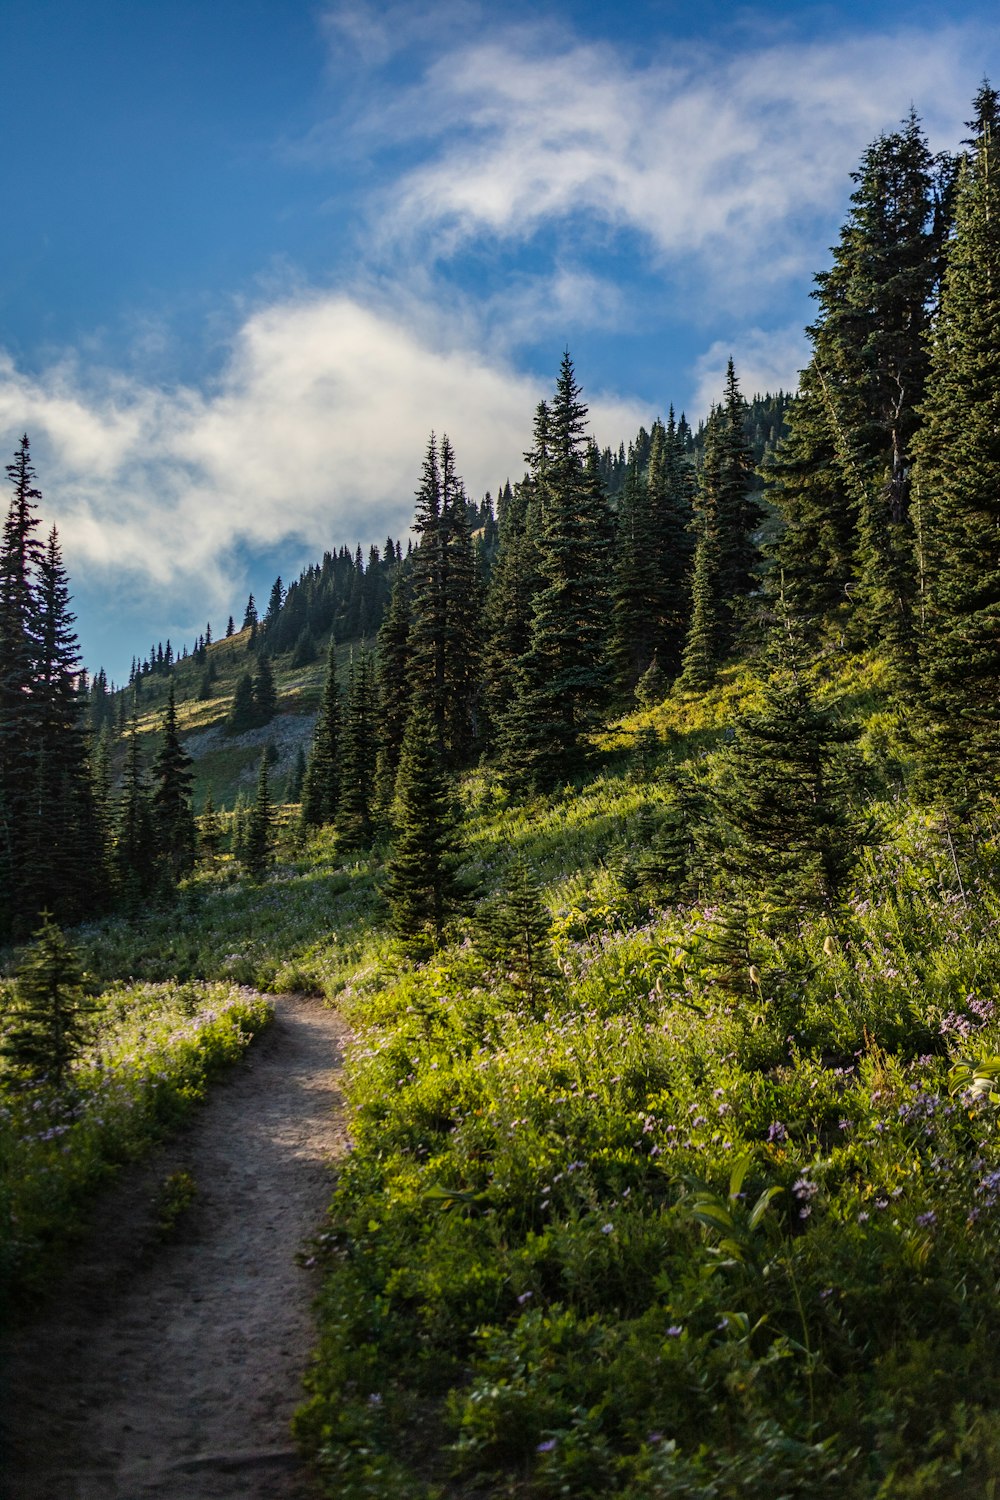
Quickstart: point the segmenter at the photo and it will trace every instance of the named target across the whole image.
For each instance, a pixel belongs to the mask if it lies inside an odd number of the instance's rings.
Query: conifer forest
[[[320,996],[351,1028],[342,1083],[350,1142],[308,1252],[322,1285],[293,1439],[328,1497],[625,1497],[629,1500],[955,1500],[995,1494],[1000,1467],[1000,93],[981,84],[960,153],[933,156],[916,112],[876,138],[853,169],[850,207],[826,270],[814,277],[808,359],[795,392],[746,392],[732,360],[708,417],[694,425],[674,407],[614,449],[590,439],[585,372],[557,348],[550,396],[524,415],[524,449],[492,494],[465,492],[461,432],[430,434],[415,463],[411,536],[335,544],[315,563],[191,641],[137,645],[127,683],[83,667],[52,495],[24,434],[10,456],[0,580],[0,1292],[20,1318],[69,1277],[100,1185],[180,1125],[269,1022],[269,994]]]

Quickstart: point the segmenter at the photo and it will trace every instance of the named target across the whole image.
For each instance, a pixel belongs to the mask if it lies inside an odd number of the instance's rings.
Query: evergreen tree
[[[306,753],[301,742],[297,747],[295,760],[292,772],[289,778],[286,794],[286,801],[293,803],[300,802],[302,798],[307,767]]]
[[[235,627],[233,615],[229,615],[225,635],[227,639],[231,638],[235,632]]]
[[[691,621],[682,659],[682,681],[687,688],[707,688],[735,640],[741,602],[755,589],[760,558],[755,534],[764,514],[752,491],[752,457],[745,429],[746,404],[739,390],[732,359],[728,363],[724,405],[714,408],[705,427],[704,459],[699,479]]]
[[[268,724],[276,713],[278,704],[276,688],[272,669],[266,656],[262,656],[259,663],[258,670],[253,682],[253,712],[255,725],[262,726]]]
[[[25,863],[25,820],[33,779],[30,717],[32,685],[37,663],[39,625],[35,581],[44,554],[38,535],[37,503],[41,498],[30,459],[29,441],[26,434],[7,472],[13,486],[0,549],[0,890],[15,894]],[[16,915],[11,902],[0,914],[0,931],[10,932]]]
[[[950,248],[940,308],[930,347],[930,366],[914,479],[915,504],[919,515],[925,614],[922,642],[923,683],[920,706],[924,725],[922,759],[928,780],[953,804],[968,806],[998,789],[1000,760],[1000,96],[985,82],[975,101],[972,150],[962,169],[957,198],[954,239]]]
[[[265,748],[261,756],[255,798],[249,809],[242,852],[242,858],[248,873],[254,881],[262,880],[273,859],[273,811],[270,792],[268,756]]]
[[[374,676],[370,655],[362,653],[351,660],[341,740],[342,747],[340,786],[336,825],[345,847],[364,847],[370,843],[373,831],[374,783],[377,751],[376,742]]]
[[[113,857],[118,887],[126,909],[134,910],[142,900],[151,894],[156,884],[155,841],[153,818],[148,789],[143,772],[136,717],[134,713],[126,752]]]
[[[31,690],[29,718],[31,784],[22,833],[24,862],[20,887],[24,913],[33,922],[44,909],[62,920],[80,920],[103,896],[98,883],[106,855],[93,801],[85,723],[85,698],[79,689],[80,665],[68,584],[57,534],[53,526],[37,572],[37,662]]]
[[[529,649],[534,598],[540,587],[541,476],[547,462],[548,404],[542,401],[536,410],[533,448],[525,457],[530,469],[521,483],[512,488],[506,484],[499,515],[498,552],[490,574],[485,610],[484,698],[490,737],[495,736],[509,714],[520,683],[519,663]]]
[[[783,664],[768,678],[761,709],[744,714],[737,722],[734,739],[723,755],[722,775],[711,795],[711,840],[727,894],[743,903],[764,901],[781,921],[811,907],[833,914],[864,834],[851,808],[846,778],[838,762],[838,748],[856,736],[816,703],[792,650],[782,650]]]
[[[582,770],[586,757],[586,736],[596,725],[607,700],[607,674],[604,662],[607,607],[607,560],[610,520],[601,480],[599,453],[585,444],[584,429],[587,411],[567,352],[548,414],[545,449],[535,481],[541,493],[540,587],[534,597],[528,649],[518,663],[514,702],[500,725],[504,775],[512,781],[550,787]]]
[[[242,629],[255,628],[258,622],[258,613],[253,593],[251,592],[248,599],[243,621]]]
[[[78,956],[62,932],[46,912],[31,944],[18,964],[14,1004],[2,1051],[16,1069],[33,1082],[63,1087],[72,1065],[89,1039],[92,1004],[87,996],[86,981]]]
[[[232,707],[226,723],[227,733],[234,734],[242,732],[255,726],[257,722],[257,713],[253,678],[249,672],[245,672],[240,677],[235,688]]]
[[[191,758],[181,744],[177,727],[174,687],[171,683],[164,715],[162,744],[153,767],[154,783],[152,805],[159,869],[162,876],[171,886],[193,870],[195,858],[195,828],[191,795],[193,775]]]
[[[395,579],[388,607],[377,638],[375,674],[379,714],[375,801],[379,821],[383,823],[387,820],[395,786],[395,778],[411,704],[412,686],[410,671],[411,593],[409,571],[401,571]]]
[[[911,498],[912,447],[927,371],[927,340],[949,224],[953,165],[950,158],[932,159],[917,117],[911,114],[899,131],[880,137],[867,149],[855,174],[851,213],[834,250],[832,268],[815,278],[819,317],[809,331],[814,351],[803,385],[803,409],[792,416],[790,452],[778,448],[773,496],[792,534],[780,538],[776,551],[788,596],[797,608],[828,607],[850,596],[862,638],[887,647],[902,683],[912,677],[914,648],[913,606],[918,591]]]
[[[209,867],[214,870],[217,864],[223,840],[223,826],[210,791],[206,795],[205,803],[197,825],[199,851]]]
[[[531,1011],[540,1016],[559,977],[552,946],[551,918],[541,899],[538,886],[526,861],[520,856],[514,856],[507,867],[502,891],[481,906],[478,915],[478,946],[499,977],[523,998]]]
[[[305,829],[331,824],[336,817],[340,796],[341,711],[339,690],[336,677],[336,646],[331,636],[323,692],[314,730],[312,743],[302,785],[301,825]]]
[[[688,618],[690,585],[693,472],[677,437],[673,408],[666,427],[659,421],[655,422],[647,446],[637,443],[633,448],[618,504],[612,589],[612,656],[621,686],[632,688],[655,656],[663,662],[670,677],[677,675]],[[646,449],[646,472],[640,470],[640,453]]]
[[[412,957],[423,957],[443,942],[448,922],[461,909],[463,898],[456,877],[459,846],[459,824],[434,721],[428,706],[417,705],[408,724],[400,760],[393,811],[393,843],[387,866],[386,895],[390,906],[392,929]]]
[[[416,700],[428,705],[438,731],[440,744],[451,766],[466,763],[478,738],[478,718],[481,593],[467,515],[467,501],[447,435],[442,440],[439,450],[432,434],[424,463],[414,526],[421,539],[413,557],[411,591],[411,626],[407,642],[411,691]]]

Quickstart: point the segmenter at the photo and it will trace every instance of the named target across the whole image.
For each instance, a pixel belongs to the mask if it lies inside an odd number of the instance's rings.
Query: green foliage
[[[181,1120],[204,1095],[210,1080],[242,1053],[255,1033],[268,1023],[272,1011],[265,1000],[228,985],[153,986],[130,983],[110,988],[94,1003],[88,1044],[77,1051],[71,1090],[47,1088],[23,1090],[15,1074],[0,1069],[0,1301],[42,1291],[69,1245],[83,1230],[95,1188],[119,1164],[136,1157]],[[192,1184],[181,1177],[164,1190],[160,1211],[175,1222],[191,1197]]]
[[[86,1043],[91,1006],[85,976],[78,955],[47,913],[18,966],[14,1005],[5,1020],[1,1052],[17,1073],[36,1084],[48,1082],[56,1089],[62,1088],[73,1064]]]
[[[248,812],[242,852],[242,858],[251,879],[256,880],[262,879],[273,859],[273,812],[270,789],[268,754],[266,750],[261,755],[255,798]]]
[[[418,703],[414,708],[404,737],[392,810],[393,842],[387,865],[386,894],[390,907],[393,930],[413,956],[424,956],[442,942],[448,922],[464,902],[456,877],[459,843],[459,823],[431,711]]]
[[[1000,523],[1000,350],[996,333],[1000,318],[1000,257],[996,229],[1000,208],[1000,136],[992,90],[978,97],[973,150],[959,181],[955,226],[938,317],[934,325],[923,427],[918,437],[914,489],[920,503],[921,551],[926,566],[926,625],[921,644],[924,672],[918,713],[923,721],[921,756],[929,786],[952,806],[963,810],[996,793],[1000,743],[997,698],[1000,687],[1000,558],[996,544]]]

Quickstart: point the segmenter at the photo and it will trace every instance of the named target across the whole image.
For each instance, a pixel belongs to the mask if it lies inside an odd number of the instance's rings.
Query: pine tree
[[[351,661],[341,740],[342,747],[340,787],[336,826],[345,847],[365,847],[370,843],[373,831],[374,782],[377,756],[375,714],[374,676],[369,653],[361,653]]]
[[[704,459],[699,479],[691,621],[682,659],[682,683],[695,690],[708,687],[735,640],[740,614],[740,604],[756,587],[760,553],[754,536],[764,514],[752,491],[753,460],[745,430],[746,404],[739,390],[732,359],[728,363],[724,405],[714,408],[705,427]]]
[[[37,503],[41,498],[30,459],[29,441],[26,434],[7,472],[13,486],[0,549],[0,889],[14,897],[25,862],[25,818],[33,780],[30,718],[31,690],[37,663],[39,623],[35,581],[43,556],[42,544],[36,534],[38,528]],[[0,931],[10,932],[15,918],[13,899],[0,914]]]
[[[838,748],[855,737],[853,730],[840,724],[832,712],[817,705],[796,659],[796,648],[782,647],[780,664],[766,683],[761,709],[743,714],[735,726],[735,738],[723,755],[722,774],[711,795],[711,840],[727,894],[741,902],[765,903],[780,921],[811,908],[834,913],[864,833],[851,807],[846,777],[838,761]]]
[[[502,727],[516,699],[521,676],[518,665],[529,649],[534,598],[540,587],[540,539],[542,504],[539,480],[547,461],[548,404],[542,401],[536,410],[533,448],[525,457],[530,469],[521,483],[513,487],[505,485],[498,523],[498,553],[490,574],[485,609],[484,693],[488,738],[502,740]]]
[[[270,792],[268,756],[266,749],[261,754],[255,798],[248,812],[242,858],[249,876],[255,881],[261,880],[272,862],[273,854],[273,811]]]
[[[272,669],[266,656],[262,656],[259,663],[258,670],[253,682],[253,711],[254,721],[257,726],[263,726],[270,722],[277,710],[278,702],[276,688]]]
[[[235,688],[232,707],[226,722],[226,731],[231,734],[240,733],[255,726],[257,722],[257,714],[254,690],[254,680],[249,672],[245,672],[240,677]]]
[[[923,687],[919,706],[924,723],[922,758],[928,780],[952,805],[971,806],[1000,786],[1000,320],[1000,97],[986,82],[975,99],[972,151],[962,170],[957,197],[954,240],[950,248],[940,308],[930,347],[930,368],[914,477],[915,506],[919,515],[925,614],[922,641]]]
[[[1,1051],[15,1068],[34,1083],[49,1083],[60,1089],[65,1084],[72,1065],[89,1039],[92,1005],[87,994],[85,977],[78,956],[62,932],[46,912],[31,944],[20,961],[16,975],[15,1001]]]
[[[412,957],[423,957],[443,942],[447,926],[464,902],[456,876],[459,851],[459,824],[433,718],[427,706],[417,706],[411,716],[404,739],[393,807],[393,844],[387,864],[386,895],[390,906],[392,929]]]
[[[36,595],[38,627],[37,657],[28,718],[31,782],[23,830],[24,863],[20,885],[23,911],[32,922],[45,909],[63,921],[78,920],[98,906],[103,896],[98,882],[106,855],[94,806],[88,763],[85,699],[79,688],[80,665],[68,584],[55,526],[38,567]]]
[[[152,805],[159,871],[167,884],[174,885],[193,869],[195,857],[195,828],[191,795],[193,775],[191,758],[182,746],[178,733],[174,689],[171,683],[164,715],[162,745],[153,766],[154,783]]]
[[[301,825],[304,829],[320,827],[334,822],[340,798],[341,715],[339,690],[336,677],[336,647],[332,636],[328,653],[325,682],[302,787]]]
[[[535,480],[541,495],[540,586],[534,597],[528,649],[518,663],[514,702],[501,723],[502,772],[510,781],[548,788],[581,771],[586,760],[586,737],[598,722],[608,697],[605,651],[607,604],[607,558],[611,523],[601,481],[599,453],[584,441],[586,410],[568,352],[563,359],[557,389],[548,412],[545,449]]]
[[[640,453],[646,445],[638,444],[633,448],[618,504],[612,589],[613,616],[611,650],[620,685],[631,690],[655,656],[663,661],[671,679],[678,671],[687,623],[690,582],[693,472],[678,442],[672,407],[667,426],[657,420],[649,437],[646,473],[640,470]]]
[[[395,785],[395,778],[411,704],[410,643],[412,604],[409,572],[403,571],[396,576],[389,603],[377,640],[375,668],[376,687],[379,709],[377,762],[375,798],[377,815],[381,824],[387,822]]]
[[[411,692],[415,700],[427,705],[437,727],[440,744],[451,766],[467,763],[478,737],[481,590],[467,517],[467,501],[447,435],[441,439],[440,452],[432,434],[425,459],[414,524],[421,541],[413,556],[411,590],[411,625],[406,645]]]
[[[117,882],[122,901],[127,910],[134,910],[155,888],[157,875],[154,824],[148,788],[143,772],[136,717],[133,713],[125,760],[119,806],[113,859]]]
[[[773,495],[791,533],[778,540],[776,552],[787,596],[797,608],[828,608],[850,597],[861,638],[887,648],[901,684],[913,677],[914,605],[918,591],[910,484],[913,442],[927,371],[927,338],[949,224],[953,165],[950,158],[932,159],[917,117],[911,113],[899,131],[879,137],[866,151],[853,179],[852,209],[833,254],[833,267],[815,278],[819,317],[809,330],[814,352],[803,382],[803,410],[792,415],[790,451],[778,446]]]
[[[296,755],[293,769],[288,781],[285,800],[290,803],[296,803],[302,800],[307,764],[304,747],[300,742],[296,749]]]
[[[481,906],[478,915],[478,947],[499,977],[523,998],[531,1011],[540,1016],[560,977],[553,953],[550,915],[541,899],[538,886],[525,859],[516,854],[508,863],[501,892]]]
[[[211,792],[208,792],[197,826],[199,850],[209,868],[214,870],[217,864],[223,840],[223,825],[214,803]]]

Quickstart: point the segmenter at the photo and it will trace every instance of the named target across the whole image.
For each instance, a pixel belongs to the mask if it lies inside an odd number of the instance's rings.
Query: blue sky
[[[616,445],[673,403],[697,420],[719,390],[731,351],[745,391],[793,385],[802,360],[812,274],[828,263],[862,149],[915,105],[936,150],[956,146],[981,77],[1000,79],[1000,27],[993,3],[736,5],[675,3],[533,5],[452,0],[437,4],[301,4],[296,0],[4,0],[0,15],[3,236],[0,240],[0,440],[9,454],[25,428],[32,440],[46,517],[61,528],[87,664],[119,676],[152,639],[191,640],[210,618],[216,630],[279,572],[287,579],[328,547],[406,534],[427,433],[448,432],[471,493],[518,476],[536,402],[551,389],[563,348],[571,349],[599,443]]]

